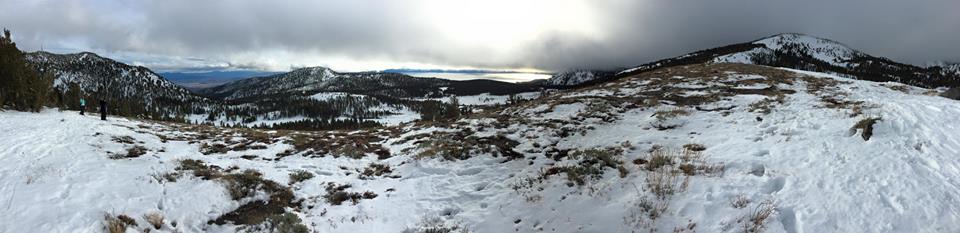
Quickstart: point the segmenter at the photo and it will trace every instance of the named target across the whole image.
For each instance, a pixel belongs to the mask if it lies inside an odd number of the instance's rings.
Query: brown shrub
[[[344,202],[350,200],[353,204],[357,204],[361,199],[372,199],[378,196],[378,195],[370,191],[368,191],[361,193],[344,191],[348,188],[352,187],[350,184],[340,185],[330,182],[326,188],[327,193],[323,196],[327,201],[329,203],[333,205],[340,205]]]
[[[750,202],[749,198],[747,198],[745,194],[741,193],[737,195],[731,200],[731,204],[734,208],[738,208],[738,209],[746,207]]]
[[[381,176],[391,174],[392,170],[390,166],[385,164],[371,163],[360,173],[360,179],[368,179]]]
[[[859,130],[862,131],[861,136],[866,142],[870,139],[873,134],[873,126],[876,122],[882,119],[879,117],[872,117],[870,118],[862,119],[855,124],[850,130],[853,135]]]
[[[750,213],[739,220],[743,227],[744,232],[750,233],[754,233],[761,232],[765,229],[765,224],[767,220],[775,211],[775,206],[774,202],[769,200],[761,203],[756,206]]]
[[[303,170],[293,170],[289,175],[289,184],[292,184],[304,181],[310,179],[314,177],[314,174],[310,172]]]
[[[157,230],[161,229],[164,223],[164,218],[160,213],[156,212],[152,212],[144,215],[144,219],[153,226]]]
[[[125,232],[128,227],[133,227],[137,226],[136,221],[128,216],[122,214],[117,216],[114,216],[109,214],[105,214],[105,222],[106,230],[110,233],[121,233]]]

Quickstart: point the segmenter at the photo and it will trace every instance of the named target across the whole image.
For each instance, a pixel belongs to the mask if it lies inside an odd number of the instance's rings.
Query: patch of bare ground
[[[861,136],[864,141],[868,141],[872,137],[875,123],[882,119],[879,117],[869,117],[871,118],[866,118],[859,121],[853,126],[852,126],[850,130],[850,134],[853,135],[857,133],[857,132],[861,132]]]
[[[577,103],[585,104],[587,108],[568,120],[572,122],[581,122],[587,119],[596,118],[603,122],[613,122],[619,119],[621,114],[629,110],[653,108],[664,105],[700,111],[728,111],[738,106],[724,106],[716,107],[704,105],[716,103],[738,95],[759,95],[767,97],[762,101],[751,105],[750,110],[761,113],[768,113],[778,104],[785,103],[786,97],[797,92],[784,86],[794,85],[799,78],[797,74],[786,70],[754,65],[721,63],[723,64],[701,64],[663,68],[626,77],[603,84],[584,87],[567,92],[542,97],[504,110],[501,115],[512,115],[516,118],[523,118],[526,109],[536,109],[541,110],[533,114],[541,114],[553,111],[556,106]],[[658,128],[670,128],[665,125]],[[514,122],[522,121],[514,119]]]
[[[255,225],[260,224],[269,219],[276,218],[287,213],[286,208],[299,209],[300,201],[295,200],[295,196],[289,188],[271,180],[265,179],[259,171],[253,170],[245,170],[237,172],[238,169],[222,169],[216,166],[208,165],[201,160],[181,160],[176,170],[181,173],[190,172],[195,176],[208,180],[213,180],[222,183],[233,200],[239,201],[254,197],[259,191],[268,194],[267,200],[252,200],[242,205],[238,208],[208,222],[208,223],[221,225],[231,223],[238,225]]]
[[[291,135],[292,140],[290,142],[295,148],[279,156],[297,154],[308,157],[324,157],[328,155],[332,156],[336,158],[343,157],[358,159],[370,155],[375,155],[380,159],[385,159],[391,157],[390,151],[382,146],[381,143],[391,136],[396,135],[391,131],[359,131],[347,132],[337,131],[315,132],[301,132]]]
[[[503,162],[523,157],[522,154],[513,150],[519,143],[503,135],[487,136],[476,136],[474,131],[467,129],[450,132],[436,131],[427,135],[422,135],[420,140],[413,143],[417,146],[403,150],[405,154],[417,150],[414,158],[418,159],[435,158],[441,158],[447,160],[461,160],[468,159],[476,155],[487,154],[506,158],[507,159]]]

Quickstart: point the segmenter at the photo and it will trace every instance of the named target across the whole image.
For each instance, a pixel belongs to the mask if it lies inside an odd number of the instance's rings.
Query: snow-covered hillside
[[[159,104],[158,100],[181,102],[194,102],[201,101],[205,98],[196,96],[187,90],[163,78],[145,67],[133,66],[122,63],[87,52],[72,54],[55,54],[44,52],[25,53],[28,61],[42,72],[50,72],[55,76],[54,87],[63,92],[74,90],[89,96],[107,96],[111,98],[129,100],[146,107],[170,107]]]
[[[802,49],[806,51],[808,55],[820,61],[833,65],[848,68],[854,68],[856,65],[849,62],[855,58],[867,55],[837,42],[826,39],[800,34],[790,33],[782,34],[764,38],[751,43],[763,46],[748,51],[723,55],[714,59],[713,62],[717,63],[728,62],[750,64],[756,63],[752,58],[765,54],[772,55],[776,50]]]
[[[244,130],[135,121],[115,118],[100,122],[96,117],[49,110],[39,113],[0,112],[0,173],[0,232],[98,232],[109,224],[140,232],[220,232],[285,230],[327,232],[850,232],[960,232],[960,206],[954,204],[960,196],[960,136],[953,116],[960,114],[960,102],[935,96],[936,91],[891,83],[867,82],[818,73],[739,64],[709,64],[664,68],[591,87],[554,93],[497,111],[474,114],[453,123],[409,124],[372,130],[309,132]]]
[[[544,85],[553,86],[574,86],[586,83],[592,81],[597,80],[601,80],[606,79],[612,77],[612,74],[608,72],[587,70],[576,70],[572,71],[568,71],[555,74],[545,81]]]
[[[784,33],[745,43],[734,44],[695,52],[672,58],[664,59],[621,71],[615,75],[619,77],[636,74],[665,67],[706,63],[731,63],[754,64],[830,73],[852,78],[883,82],[896,82],[928,88],[960,86],[960,72],[941,72],[940,68],[923,67],[897,62],[886,58],[873,56],[832,40],[796,33]]]
[[[375,72],[347,73],[340,73],[324,67],[308,67],[294,70],[290,72],[266,77],[253,78],[232,82],[219,86],[200,90],[202,94],[229,99],[238,99],[279,94],[329,92],[341,92],[345,91],[360,92],[373,92],[381,90],[385,93],[394,94],[398,97],[418,96],[434,90],[439,86],[447,84],[449,80],[425,78],[415,78],[400,74]]]
[[[939,63],[932,64],[928,67],[939,67],[942,71],[945,74],[952,75],[956,75],[960,76],[960,63],[953,63],[941,62]]]

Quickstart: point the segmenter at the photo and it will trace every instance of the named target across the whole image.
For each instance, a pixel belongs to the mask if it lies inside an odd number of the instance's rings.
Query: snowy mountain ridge
[[[808,51],[807,55],[832,65],[850,68],[856,65],[848,63],[854,58],[861,56],[866,56],[866,54],[851,48],[841,43],[826,39],[797,33],[784,33],[765,38],[752,42],[754,44],[763,45],[763,48],[756,48],[750,51],[730,54],[725,55],[715,58],[713,62],[719,63],[728,62],[752,64],[753,62],[750,58],[760,55],[760,53],[771,54],[775,51],[780,51],[798,48]]]
[[[475,95],[483,93],[493,93],[499,95],[514,94],[539,90],[539,86],[533,84],[511,83],[489,80],[465,80],[461,81],[433,78],[413,77],[405,74],[382,72],[337,72],[325,67],[311,67],[297,69],[290,72],[264,77],[253,78],[227,83],[222,85],[199,90],[199,93],[210,97],[231,100],[283,94],[311,94],[323,92],[348,92],[357,94],[387,96],[395,98],[441,97],[452,94],[461,95]]]
[[[942,72],[936,67],[920,67],[913,65],[896,62],[886,58],[872,56],[866,53],[851,48],[841,43],[827,39],[796,33],[784,33],[745,43],[736,44],[703,50],[672,58],[660,60],[617,72],[615,77],[623,77],[665,67],[706,63],[731,63],[754,64],[837,74],[853,78],[882,82],[890,81],[928,88],[960,86],[960,72]]]
[[[416,86],[424,88],[431,88],[441,85],[446,84],[446,80],[422,78],[415,78],[400,74],[375,72],[345,73],[339,73],[325,67],[310,67],[306,68],[300,68],[287,73],[280,74],[264,77],[252,78],[228,83],[218,86],[199,90],[201,94],[228,99],[238,99],[269,95],[288,93],[344,92],[355,91],[382,90],[387,91],[396,90],[400,97],[420,94],[416,90],[411,93],[407,93],[401,88]]]
[[[168,81],[145,67],[128,65],[88,52],[69,54],[54,54],[46,52],[26,53],[27,60],[44,71],[53,71],[55,76],[54,86],[65,91],[71,84],[77,84],[84,91],[94,92],[104,88],[108,85],[113,85],[124,88],[123,97],[143,96],[147,98],[156,97],[150,93],[136,93],[137,89],[170,89],[156,93],[167,98],[187,99],[191,96],[190,92]]]
[[[587,70],[573,70],[571,71],[566,71],[555,74],[545,81],[544,84],[548,86],[557,86],[561,87],[566,86],[575,86],[588,83],[593,81],[604,80],[608,78],[612,77],[612,73],[608,72],[601,71]]]
[[[956,75],[960,76],[960,63],[944,62],[938,62],[936,63],[928,64],[927,68],[939,69],[946,75]]]
[[[26,60],[39,71],[52,73],[55,78],[53,87],[66,100],[71,104],[79,102],[79,98],[86,98],[92,101],[104,99],[112,106],[112,113],[118,114],[114,111],[124,111],[123,114],[144,115],[151,115],[161,117],[167,117],[188,112],[193,108],[208,104],[208,99],[198,96],[158,75],[149,69],[141,66],[132,66],[87,52],[71,54],[54,54],[46,52],[25,53]]]

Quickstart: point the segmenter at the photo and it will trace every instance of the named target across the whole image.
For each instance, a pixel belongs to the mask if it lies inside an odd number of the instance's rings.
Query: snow
[[[396,114],[379,117],[381,118],[371,119],[386,126],[393,126],[416,121],[420,119],[420,114],[406,107],[400,108],[390,108],[387,110]]]
[[[471,80],[493,80],[514,83],[524,82],[541,79],[547,79],[551,77],[551,75],[538,73],[524,73],[520,72],[516,73],[460,73],[438,72],[403,72],[402,74],[408,75],[414,77],[439,78],[443,79],[460,81]]]
[[[463,106],[482,106],[499,105],[506,104],[509,99],[509,95],[492,95],[488,93],[483,93],[478,95],[474,95],[456,96],[458,103]],[[532,99],[536,98],[541,94],[538,92],[525,92],[516,94],[517,97],[524,99]],[[440,101],[444,103],[449,103],[451,97],[444,97],[442,98],[417,98],[413,100],[420,100],[418,101],[431,100]]]
[[[547,80],[546,84],[550,85],[561,86],[570,86],[577,85],[602,77],[594,71],[582,70],[576,70],[574,71],[562,72],[554,75]]]
[[[292,186],[295,195],[316,208],[302,208],[296,213],[310,229],[320,232],[403,232],[432,217],[478,232],[631,232],[639,229],[627,222],[641,197],[651,195],[642,189],[649,173],[628,162],[642,157],[653,144],[673,149],[692,142],[704,145],[708,161],[725,164],[725,172],[714,176],[692,176],[687,190],[671,197],[668,211],[651,224],[663,233],[695,222],[697,232],[741,232],[739,219],[765,200],[775,201],[775,212],[766,224],[765,232],[960,232],[960,178],[960,137],[955,117],[960,114],[960,102],[939,97],[903,93],[875,83],[810,72],[790,70],[802,74],[848,82],[838,86],[853,101],[865,101],[864,116],[850,117],[846,111],[821,107],[819,97],[806,92],[806,85],[800,79],[789,88],[797,91],[757,122],[758,113],[746,111],[749,104],[766,97],[755,95],[737,95],[713,104],[734,107],[726,116],[718,111],[697,111],[686,107],[693,114],[677,117],[686,124],[670,131],[649,129],[656,108],[636,108],[622,113],[620,119],[606,124],[589,118],[566,126],[593,128],[563,137],[546,133],[540,124],[515,124],[501,130],[479,127],[498,121],[490,118],[469,119],[458,122],[484,135],[502,134],[521,143],[515,150],[519,152],[534,148],[531,144],[555,142],[558,149],[577,149],[616,146],[627,140],[637,149],[626,149],[623,158],[630,172],[622,177],[611,171],[584,187],[568,187],[560,175],[548,177],[539,188],[517,189],[513,186],[535,176],[553,161],[538,153],[524,153],[525,158],[509,161],[494,156],[476,156],[466,160],[412,159],[415,142],[403,139],[418,134],[456,130],[452,128],[401,126],[402,133],[382,144],[395,156],[381,161],[370,155],[360,159],[290,156],[275,160],[241,159],[242,154],[270,158],[293,146],[280,140],[262,149],[202,155],[198,143],[160,139],[157,135],[191,134],[165,125],[118,118],[102,121],[96,116],[81,116],[71,111],[46,110],[40,113],[0,112],[0,170],[0,232],[102,232],[103,214],[126,214],[145,227],[144,213],[159,212],[177,227],[168,224],[156,232],[235,232],[234,225],[210,225],[206,222],[240,206],[244,201],[232,201],[221,183],[187,175],[174,182],[159,182],[152,176],[173,171],[179,159],[197,159],[222,167],[260,170],[265,178],[287,185],[289,171],[301,169],[317,174],[316,178]],[[517,114],[534,122],[569,120],[588,111],[590,99],[578,97],[572,102],[551,106],[544,104],[520,107]],[[379,197],[336,206],[311,199],[325,192],[326,182],[354,185],[349,191],[374,191]],[[373,162],[389,164],[401,178],[358,179],[356,173],[347,173],[340,168],[360,169]],[[110,140],[117,136],[130,136],[150,151],[135,159],[108,159],[108,153],[123,153],[130,145]],[[849,128],[859,120],[871,116],[881,117],[870,140],[865,141]],[[753,201],[745,209],[732,208],[729,200],[741,194]],[[556,164],[571,164],[568,159]]]
[[[772,54],[775,50],[779,50],[788,45],[796,45],[807,48],[809,55],[814,58],[836,66],[842,67],[853,68],[849,62],[853,57],[866,55],[862,53],[837,42],[825,39],[807,35],[791,33],[786,33],[765,38],[751,42],[754,44],[763,45],[763,47],[754,48],[746,51],[719,55],[713,58],[710,63],[731,63],[754,64],[752,57],[762,54]],[[640,66],[624,70],[617,73],[618,75],[652,67],[659,67],[661,63],[657,63],[649,66]],[[673,58],[678,59],[696,54],[692,53]],[[950,72],[948,67],[947,72]]]
[[[3,195],[1,211],[4,218],[0,218],[0,232],[102,232],[100,222],[106,213],[136,213],[138,217],[150,211],[163,211],[170,221],[179,221],[185,231],[200,231],[206,220],[237,207],[236,203],[224,202],[225,195],[223,187],[215,183],[186,179],[176,183],[158,184],[150,175],[174,168],[176,160],[182,158],[182,154],[196,153],[196,145],[189,145],[183,142],[160,143],[158,138],[136,133],[129,129],[114,124],[132,125],[136,122],[112,118],[108,121],[101,121],[95,116],[81,116],[73,112],[59,112],[48,110],[39,114],[12,112],[0,112],[0,129],[7,131],[0,138],[4,145],[0,150],[0,182]],[[145,142],[146,147],[152,149],[166,148],[166,153],[149,153],[138,160],[122,161],[107,159],[107,153],[121,150],[122,146],[109,140],[111,136],[132,135]]]
[[[354,95],[349,93],[341,92],[320,92],[309,97],[311,98],[320,101],[327,101],[344,97],[351,96],[364,96],[362,95]]]
[[[842,44],[828,40],[800,34],[783,34],[759,40],[753,43],[765,45],[768,49],[777,50],[788,44],[799,44],[810,48],[810,55],[819,60],[824,61],[837,66],[846,67],[845,61],[860,53]]]
[[[752,56],[756,54],[767,53],[771,50],[763,48],[755,48],[748,51],[744,52],[728,54],[719,56],[713,59],[713,63],[735,63],[752,64],[753,62],[751,59]]]

